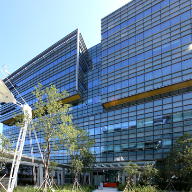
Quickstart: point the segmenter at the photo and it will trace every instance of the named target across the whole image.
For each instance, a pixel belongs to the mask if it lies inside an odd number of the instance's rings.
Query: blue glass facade
[[[133,0],[101,20],[101,42],[87,50],[81,35],[76,31],[66,37],[64,42],[56,48],[52,48],[43,56],[37,56],[36,61],[30,62],[11,76],[11,80],[21,94],[30,105],[35,101],[30,91],[39,82],[46,87],[54,83],[59,90],[66,89],[70,95],[72,107],[73,122],[79,126],[89,130],[91,138],[95,138],[96,144],[93,149],[96,153],[97,164],[94,169],[119,169],[128,161],[140,162],[147,161],[157,161],[157,165],[166,156],[175,140],[186,132],[192,132],[192,54],[190,47],[192,41],[192,0]],[[1,104],[1,121],[8,124],[13,111],[17,112],[18,108],[10,104]],[[69,163],[70,157],[66,156],[64,149],[51,157],[61,163]],[[4,132],[6,136],[11,129],[12,134],[18,133],[17,129],[4,124]],[[31,153],[29,147],[25,147],[25,154]],[[7,84],[16,96],[13,89]],[[26,140],[27,145],[30,140]]]

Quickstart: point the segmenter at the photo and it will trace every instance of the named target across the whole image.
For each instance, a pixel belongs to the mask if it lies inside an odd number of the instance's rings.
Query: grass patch
[[[14,188],[14,192],[36,192],[37,190],[38,189],[31,186],[25,186],[27,187],[21,186],[16,186],[18,187]],[[54,187],[55,192],[72,192],[72,190],[73,186],[71,185],[65,185],[57,187],[60,189],[58,191],[58,189]],[[95,188],[95,187],[90,185],[85,185],[87,186],[81,186],[83,192],[91,192],[96,189]],[[73,192],[81,192],[81,190],[79,189],[77,190],[73,190]],[[48,187],[47,192],[52,192]],[[39,190],[37,191],[39,192],[43,192],[43,190],[41,189]]]

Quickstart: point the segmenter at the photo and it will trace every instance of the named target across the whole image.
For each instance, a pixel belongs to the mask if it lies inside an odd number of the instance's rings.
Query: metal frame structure
[[[0,78],[0,102],[11,103],[13,103],[18,105],[23,108],[24,114],[24,126],[21,128],[18,139],[15,152],[14,155],[14,159],[13,159],[11,171],[8,185],[8,189],[7,192],[12,192],[14,188],[15,183],[17,178],[17,175],[19,167],[21,161],[22,151],[23,153],[23,148],[25,141],[26,134],[28,125],[30,122],[32,118],[32,111],[31,107],[27,104],[21,105],[19,105],[13,95],[6,86]]]
[[[26,135],[28,125],[30,122],[32,118],[32,110],[30,106],[25,104],[23,107],[24,115],[24,127],[21,128],[18,139],[15,152],[10,175],[8,186],[8,192],[12,192],[14,188],[15,182],[17,178],[17,174],[19,169],[19,167],[21,160],[22,153]]]

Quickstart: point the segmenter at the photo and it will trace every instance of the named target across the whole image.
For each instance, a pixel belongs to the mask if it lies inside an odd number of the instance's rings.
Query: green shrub
[[[139,186],[141,187],[136,187],[135,190],[135,192],[158,192],[158,191],[155,187],[151,186],[141,186],[143,187]]]
[[[159,190],[158,190],[154,187],[156,186],[143,186],[137,185],[139,186],[133,186],[131,191],[134,192],[164,192]],[[127,192],[128,192],[128,190],[124,191]]]
[[[127,186],[120,183],[117,188],[119,192],[120,191],[123,191],[125,188]]]
[[[189,186],[189,183],[179,182],[172,182],[170,185],[171,186],[171,190],[174,190],[175,187],[175,190],[179,191],[186,190],[188,188],[188,191],[189,189],[188,184]],[[158,187],[162,190],[165,190],[165,187],[168,191],[169,190],[169,186],[168,187],[169,182],[157,182]],[[173,187],[174,185],[174,189]]]

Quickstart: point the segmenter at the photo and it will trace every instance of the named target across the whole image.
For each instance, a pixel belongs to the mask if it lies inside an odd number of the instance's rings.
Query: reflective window
[[[181,44],[183,45],[188,43],[191,42],[191,34],[186,36],[185,36],[181,38]]]
[[[136,62],[136,61],[135,57],[131,57],[133,58],[129,58],[129,65],[130,65]]]
[[[160,25],[158,25],[152,28],[152,33],[154,34],[160,31],[161,29]]]
[[[141,119],[137,120],[137,128],[144,127],[145,121],[145,119]]]
[[[137,76],[137,84],[143,82],[144,80],[144,73],[143,75]]]
[[[112,54],[110,53],[114,52],[114,45],[112,48],[111,46],[108,50],[108,54]]]
[[[161,24],[161,30],[165,29],[169,27],[170,27],[170,20],[169,20],[167,21],[166,21],[162,23]]]
[[[108,93],[107,92],[107,87],[103,87],[105,88],[102,88],[102,94]]]
[[[92,82],[88,82],[88,89],[92,88]]]
[[[135,37],[135,36],[128,39],[129,45],[133,43],[135,43]]]
[[[123,61],[122,62],[122,68],[128,66],[128,59]]]
[[[156,55],[161,53],[161,46],[158,47],[154,49],[153,50],[153,55]]]
[[[141,14],[136,15],[136,20],[139,20],[143,18],[143,12],[139,13]]]
[[[122,88],[128,87],[128,80],[124,80],[126,81],[122,81]]]
[[[101,130],[99,126],[98,128],[95,128],[95,134],[101,134],[100,131]]]
[[[114,91],[114,85],[110,85],[109,87],[108,85],[108,92],[110,92]]]
[[[150,8],[146,10],[144,12],[144,17],[151,14],[151,8]]]
[[[121,86],[121,82],[117,83],[115,85],[115,90],[121,89],[122,87]]]
[[[94,135],[94,127],[93,129],[89,129],[89,135]]]
[[[114,65],[113,65],[109,67],[108,68],[108,73],[109,73],[114,71]]]
[[[129,79],[129,86],[136,84],[136,77]]]
[[[162,52],[166,52],[166,51],[170,50],[170,43],[168,43],[163,45],[162,46]]]
[[[107,68],[103,69],[102,70],[102,75],[108,74],[107,73]]]
[[[129,121],[129,128],[136,128],[136,120],[132,121]]]
[[[171,47],[172,49],[177,47],[180,46],[180,39],[178,39],[171,42]]]
[[[97,79],[93,81],[93,87],[100,85],[99,84],[99,79]]]
[[[128,122],[124,122],[123,124],[122,122],[122,129],[127,129],[129,127]]]
[[[128,44],[128,40],[121,42],[121,48],[126,47]]]
[[[190,11],[188,11],[186,12],[181,14],[180,19],[181,17],[181,21],[183,21],[189,18],[190,16]]]
[[[141,34],[136,35],[136,41],[138,41],[142,39],[143,39],[143,33],[139,33]]]
[[[127,26],[128,22],[127,21],[123,21],[125,22],[121,23],[121,29],[122,29]]]
[[[152,7],[152,13],[160,9],[160,3],[157,4]]]
[[[192,59],[187,59],[189,60],[182,61],[182,69],[186,69],[192,67]]]
[[[115,45],[115,51],[119,50],[121,47],[120,48],[121,44],[119,44],[121,43]]]
[[[144,53],[140,54],[136,56],[137,60],[137,62],[142,61],[140,60],[144,60],[144,54],[142,54]]]
[[[192,110],[188,110],[190,111],[185,111],[183,112],[183,116],[184,120],[192,119]]]
[[[174,113],[173,116],[173,122],[180,121],[182,121],[183,120],[182,115],[182,113]]]
[[[144,53],[145,57],[145,59],[150,58],[148,57],[152,57],[152,50],[150,50]]]
[[[179,62],[180,63],[173,64],[172,67],[172,73],[176,72],[181,70],[181,63]]]
[[[163,146],[165,147],[173,145],[172,144],[172,139],[163,139]]]
[[[179,21],[180,23],[180,16],[181,15],[177,16],[171,19],[171,25],[174,25],[178,23]]]
[[[115,70],[117,70],[121,68],[121,63],[117,63],[116,65],[115,63]]]

